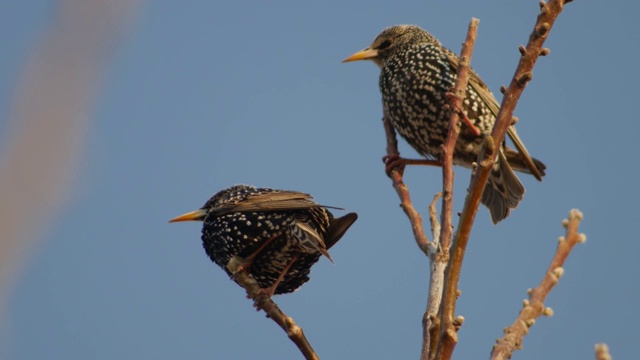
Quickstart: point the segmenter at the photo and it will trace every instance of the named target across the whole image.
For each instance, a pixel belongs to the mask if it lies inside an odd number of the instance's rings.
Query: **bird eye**
[[[388,48],[391,44],[392,43],[388,40],[385,40],[383,43],[378,46],[378,50],[382,50]]]

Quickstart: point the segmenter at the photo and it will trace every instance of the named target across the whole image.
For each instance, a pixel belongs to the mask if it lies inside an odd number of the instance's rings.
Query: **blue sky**
[[[9,359],[133,359],[137,358],[298,359],[298,351],[275,324],[253,310],[243,291],[204,255],[198,223],[168,224],[169,218],[199,207],[217,190],[238,183],[310,192],[320,202],[358,212],[360,218],[332,251],[335,265],[323,259],[312,270],[311,281],[294,294],[275,298],[279,305],[301,325],[320,356],[327,359],[367,359],[414,358],[418,356],[428,277],[428,261],[415,246],[410,227],[380,160],[385,151],[377,68],[373,63],[340,64],[345,57],[367,46],[385,26],[402,23],[419,24],[458,53],[471,16],[481,19],[472,65],[497,95],[500,84],[508,84],[518,61],[517,46],[527,41],[538,9],[537,1],[466,1],[450,2],[336,2],[330,3],[165,1],[143,2],[136,17],[115,45],[95,103],[70,199],[24,262],[8,298],[0,327],[0,356]],[[632,358],[636,353],[640,262],[637,236],[638,160],[633,148],[640,130],[636,116],[639,44],[636,2],[621,1],[607,8],[596,2],[573,1],[560,16],[547,41],[551,54],[540,60],[516,110],[519,134],[533,155],[547,163],[547,175],[541,184],[528,175],[519,176],[528,190],[524,200],[508,219],[494,227],[485,208],[479,211],[463,268],[457,312],[465,317],[456,358],[488,357],[492,343],[516,317],[528,288],[538,284],[555,250],[557,237],[564,234],[561,221],[573,207],[586,214],[580,230],[587,234],[587,243],[576,247],[565,265],[565,275],[546,301],[556,315],[538,320],[516,358],[591,358],[595,342],[607,342],[615,359]],[[23,62],[55,15],[54,3],[37,0],[0,3],[0,40],[0,133],[4,128]],[[441,186],[441,172],[431,167],[408,168],[404,176],[419,210],[426,216],[426,205]],[[458,169],[454,197],[459,211],[470,172]],[[402,142],[401,152],[411,158],[416,154]]]

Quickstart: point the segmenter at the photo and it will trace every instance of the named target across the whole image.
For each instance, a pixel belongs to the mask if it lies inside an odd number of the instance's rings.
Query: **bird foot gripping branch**
[[[255,279],[249,273],[250,266],[247,266],[246,260],[238,256],[233,256],[229,261],[227,268],[232,275],[232,279],[242,286],[247,292],[246,298],[253,300],[253,305],[258,312],[264,309],[264,304],[270,299],[271,295],[268,295],[266,291],[260,287]],[[267,318],[269,315],[267,311]]]
[[[406,165],[415,165],[438,166],[438,167],[442,166],[441,162],[437,160],[419,159],[409,159],[403,158],[398,154],[394,154],[392,155],[385,155],[382,159],[385,164],[385,171],[387,176],[391,177],[391,173],[394,169],[400,173],[400,175],[403,175]]]

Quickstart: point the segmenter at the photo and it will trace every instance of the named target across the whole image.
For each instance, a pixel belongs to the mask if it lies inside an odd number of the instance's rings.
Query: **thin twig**
[[[599,344],[595,344],[595,354],[596,360],[612,360],[612,358],[609,352],[609,349],[607,345],[603,343]]]
[[[437,192],[429,206],[429,215],[431,226],[431,232],[434,239],[439,239],[441,231],[441,226],[437,218],[438,217],[437,208],[436,210],[437,201],[443,196],[442,192]]]
[[[535,24],[534,29],[530,35],[527,46],[521,50],[521,57],[511,82],[503,97],[500,109],[497,115],[496,122],[492,134],[495,144],[502,144],[504,140],[504,135],[507,129],[511,124],[513,116],[513,112],[526,84],[532,79],[532,70],[539,56],[548,52],[543,46],[557,17],[562,11],[566,0],[551,0],[548,4],[540,0],[540,11]],[[494,155],[491,159],[495,159]]]
[[[563,221],[563,225],[567,228],[565,237],[560,237],[557,250],[541,282],[535,289],[528,289],[529,299],[524,301],[524,305],[515,322],[504,330],[504,336],[497,340],[492,350],[491,356],[491,360],[509,359],[514,351],[522,349],[522,342],[529,330],[534,324],[537,318],[542,315],[551,316],[553,313],[551,308],[545,308],[544,301],[548,295],[564,272],[563,265],[568,255],[576,244],[583,243],[586,239],[586,235],[578,233],[578,227],[583,217],[582,213],[578,209],[574,209],[569,212],[569,217]]]
[[[479,20],[474,18],[470,22],[466,39],[463,45],[457,71],[457,80],[450,98],[452,110],[447,138],[442,148],[443,174],[443,198],[441,214],[442,223],[440,237],[440,243],[441,253],[436,257],[436,261],[442,264],[438,271],[445,271],[449,258],[449,250],[452,236],[453,194],[454,173],[453,168],[453,157],[460,129],[460,117],[468,83],[469,76],[468,72],[476,37]],[[446,332],[453,328],[453,316],[447,317],[448,313],[442,310],[442,304],[439,300],[440,334],[444,331]],[[444,338],[457,342],[457,334],[451,336],[439,336],[438,345]],[[429,353],[423,353],[421,357],[425,360],[429,359]],[[436,348],[430,348],[432,358],[436,352]],[[453,351],[453,346],[448,347]],[[439,297],[443,297],[441,291]]]
[[[457,141],[460,131],[461,124],[460,120],[462,112],[462,105],[464,101],[469,77],[468,72],[476,37],[477,29],[479,23],[478,19],[473,18],[470,23],[467,36],[462,48],[460,59],[457,69],[457,79],[450,98],[452,111],[446,140],[442,147],[443,177],[443,202],[441,214],[442,230],[440,238],[440,244],[446,253],[450,247],[452,234],[453,194],[454,173],[453,170],[453,158]]]
[[[444,310],[443,319],[453,319],[455,312],[455,304],[458,293],[458,286],[461,268],[469,237],[482,195],[493,163],[504,140],[505,133],[512,122],[513,112],[527,82],[531,80],[533,66],[541,53],[546,53],[542,47],[554,22],[563,8],[565,0],[551,0],[548,4],[543,1],[539,2],[541,10],[526,48],[521,49],[522,55],[510,85],[506,90],[491,135],[486,138],[485,149],[479,158],[461,216],[451,250],[449,264],[446,275],[442,306]],[[449,360],[455,345],[455,322],[451,322],[452,327],[440,330],[445,337],[438,346],[438,359]]]
[[[263,292],[257,282],[246,270],[237,272],[244,262],[242,258],[235,256],[230,259],[227,267],[238,283],[246,290],[249,297],[254,300],[254,304],[256,308],[261,309],[286,332],[291,341],[297,346],[307,360],[318,360],[319,358],[306,338],[302,329],[295,323],[293,319],[282,312],[282,311],[272,299]]]
[[[430,257],[430,278],[428,296],[426,309],[422,319],[423,331],[423,341],[421,355],[421,359],[427,359],[431,348],[435,347],[440,327],[440,320],[437,315],[442,296],[444,280],[444,270],[446,266],[446,262],[437,261],[436,259],[441,251],[437,239],[433,245],[437,247]],[[434,197],[429,207],[429,216],[431,224],[431,228],[434,239],[440,238],[441,227],[438,221],[438,215],[436,207],[438,200],[442,197],[442,193],[438,192]]]
[[[433,243],[429,241],[424,232],[421,216],[415,209],[411,201],[409,191],[403,180],[402,172],[397,169],[393,169],[388,173],[393,185],[401,201],[401,206],[410,221],[416,243],[421,250],[430,259],[431,269],[429,283],[429,293],[427,301],[427,307],[423,316],[422,322],[423,328],[423,335],[422,356],[424,357],[429,351],[431,340],[438,338],[432,334],[437,334],[438,324],[436,313],[439,307],[444,279],[444,270],[439,268],[442,266],[434,260],[439,250],[438,240],[440,231],[440,225],[437,220],[437,213],[435,209],[435,204],[441,194],[437,195],[432,202],[430,208],[430,216],[432,232],[434,239]],[[384,126],[387,143],[387,156],[398,156],[396,132],[390,123],[385,113],[382,120]]]
[[[415,209],[411,200],[408,188],[404,183],[402,173],[396,169],[392,169],[389,174],[392,184],[398,195],[401,201],[400,205],[410,221],[416,243],[421,250],[425,255],[430,256],[434,252],[433,245],[428,239],[424,232],[421,215]],[[385,131],[387,142],[387,156],[395,156],[399,155],[395,130],[388,120],[386,113],[382,120]]]

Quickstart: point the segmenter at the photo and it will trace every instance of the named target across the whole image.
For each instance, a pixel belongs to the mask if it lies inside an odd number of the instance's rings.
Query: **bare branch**
[[[401,201],[401,206],[410,221],[416,243],[426,256],[430,256],[434,251],[433,246],[425,235],[420,214],[416,210],[412,203],[407,186],[404,184],[402,172],[396,169],[392,169],[389,173],[393,186],[397,193]],[[397,147],[397,140],[395,131],[385,114],[382,120],[384,126],[387,142],[387,156],[399,155]]]
[[[434,324],[433,319],[437,320],[436,313],[439,307],[442,291],[442,285],[444,281],[444,269],[438,271],[439,267],[434,260],[439,248],[438,244],[429,241],[424,232],[421,216],[415,209],[411,201],[409,191],[403,180],[402,170],[392,169],[388,174],[392,181],[393,186],[397,193],[401,201],[401,206],[410,221],[416,243],[423,253],[429,257],[431,265],[431,269],[429,287],[429,294],[427,302],[427,308],[422,318],[423,333],[422,357],[425,358],[429,351],[431,339],[436,339],[437,329],[437,324]],[[398,156],[397,141],[395,130],[388,120],[386,113],[382,120],[384,127],[387,140],[387,156]],[[437,220],[437,213],[435,209],[435,204],[441,194],[437,194],[431,204],[430,209],[431,228],[435,239],[439,238],[435,235],[440,233],[440,226]]]
[[[599,344],[595,344],[595,354],[596,360],[612,360],[612,358],[609,352],[609,349],[607,345],[603,343]]]
[[[465,116],[461,111],[469,78],[468,71],[476,36],[479,20],[474,18],[470,23],[467,36],[462,48],[459,64],[457,70],[457,79],[453,90],[453,94],[450,98],[452,109],[447,138],[442,148],[443,174],[443,203],[441,212],[442,224],[440,235],[440,247],[442,251],[436,258],[436,262],[442,264],[440,271],[445,271],[449,258],[449,250],[452,236],[453,192],[454,173],[453,168],[453,157],[460,129],[460,115]],[[444,307],[441,302],[439,311],[440,319],[440,332],[437,350],[452,353],[457,341],[457,334],[451,331],[454,327],[453,304]],[[435,353],[436,349],[431,347],[431,352]],[[449,307],[451,311],[447,311]]]
[[[439,239],[441,231],[441,226],[437,219],[438,215],[436,207],[437,201],[443,196],[442,192],[438,192],[434,197],[429,207],[429,215],[431,226],[431,231],[434,239]]]
[[[454,180],[453,163],[453,159],[455,148],[460,131],[460,122],[462,111],[462,106],[465,96],[469,78],[468,71],[476,36],[479,20],[474,18],[471,21],[466,39],[463,45],[457,71],[457,79],[452,93],[449,97],[452,109],[447,136],[446,140],[442,147],[443,177],[443,202],[441,216],[442,226],[442,230],[440,238],[440,244],[445,252],[450,248],[452,233],[453,195],[453,184]]]
[[[578,233],[578,227],[583,215],[579,210],[574,209],[569,212],[569,218],[563,221],[563,225],[567,228],[565,237],[560,237],[557,250],[550,264],[544,277],[538,286],[532,290],[528,289],[529,299],[524,301],[524,305],[515,322],[504,330],[504,336],[497,340],[492,350],[491,357],[492,360],[509,359],[514,351],[522,349],[522,342],[531,327],[535,324],[535,320],[542,315],[551,316],[553,313],[551,308],[545,308],[544,301],[550,292],[564,272],[563,265],[567,257],[575,245],[586,241],[586,235]]]
[[[480,155],[464,206],[450,253],[450,258],[445,279],[445,285],[442,306],[445,310],[442,314],[443,319],[450,319],[449,324],[454,325],[453,319],[455,311],[455,303],[458,293],[458,284],[466,247],[483,191],[487,183],[491,168],[496,158],[508,127],[513,123],[513,112],[527,82],[531,80],[533,67],[543,48],[544,43],[555,20],[563,9],[565,0],[552,0],[548,3],[540,2],[541,10],[528,43],[522,55],[510,85],[504,92],[503,100],[491,135],[486,138],[484,152]],[[441,330],[441,336],[445,336],[438,346],[438,359],[449,359],[451,355],[448,351],[450,344],[454,343],[456,334],[455,328],[449,327]],[[448,344],[441,344],[444,340]]]
[[[444,281],[444,270],[446,263],[435,261],[439,248],[438,239],[441,231],[440,224],[437,219],[438,215],[436,207],[438,200],[442,197],[442,193],[438,192],[434,197],[429,207],[429,215],[431,226],[432,236],[437,240],[433,242],[434,249],[431,251],[430,260],[431,265],[430,270],[430,276],[429,289],[426,309],[422,319],[423,333],[423,341],[421,355],[421,359],[427,359],[429,355],[429,349],[434,348],[438,337],[439,327],[440,322],[437,316],[437,312],[440,306]]]
[[[438,252],[439,247],[436,241],[430,242],[424,232],[421,216],[415,209],[411,201],[408,188],[403,181],[402,171],[397,169],[392,169],[388,174],[392,181],[393,186],[397,193],[401,201],[401,206],[410,221],[416,243],[423,253],[429,257],[431,265],[430,279],[429,284],[429,293],[427,301],[427,307],[422,319],[423,333],[422,358],[426,360],[432,340],[437,338],[437,325],[433,320],[438,320],[436,314],[439,307],[444,279],[444,266],[436,265],[435,258]],[[398,156],[397,141],[395,130],[388,120],[386,113],[382,120],[384,127],[387,140],[387,156]],[[430,207],[430,216],[432,232],[435,240],[437,239],[440,232],[440,225],[437,220],[437,212],[435,208],[435,203],[442,194],[439,194],[434,197]]]
[[[274,301],[263,292],[257,282],[246,270],[237,272],[244,262],[242,258],[235,256],[230,259],[227,267],[238,283],[246,290],[249,297],[254,300],[254,304],[257,309],[261,309],[286,332],[291,341],[297,346],[307,360],[317,360],[319,359],[315,352],[306,338],[302,329],[296,324],[292,318],[283,313]]]

